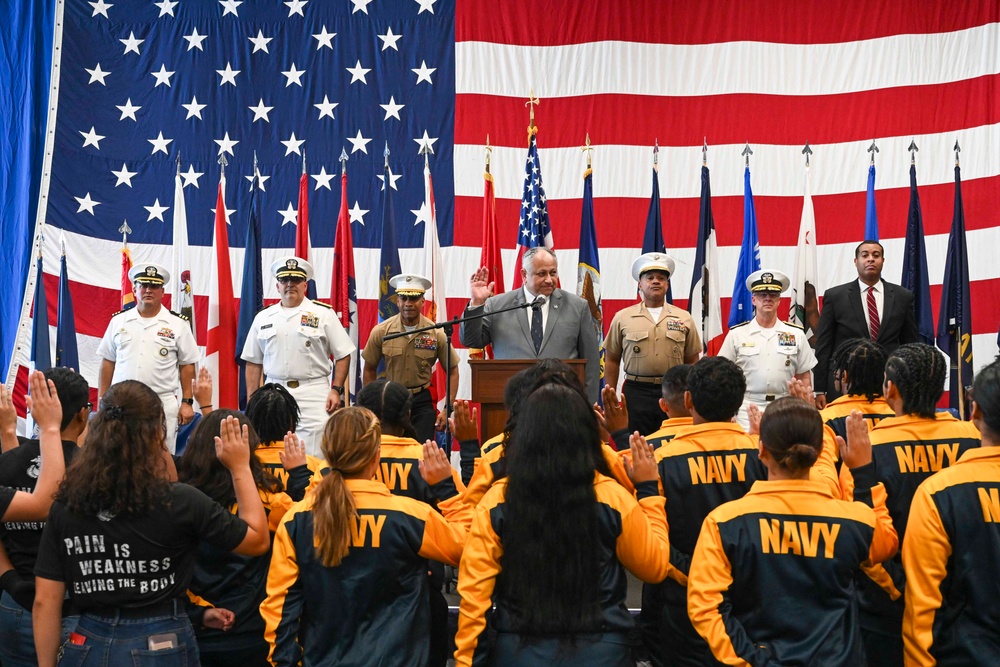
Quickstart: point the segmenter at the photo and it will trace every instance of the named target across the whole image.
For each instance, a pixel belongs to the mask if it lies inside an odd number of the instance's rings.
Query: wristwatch
[[[192,398],[182,398],[180,402],[189,405],[193,405],[194,399]]]
[[[344,386],[333,385],[330,389],[337,391],[340,395],[344,395],[345,390]]]

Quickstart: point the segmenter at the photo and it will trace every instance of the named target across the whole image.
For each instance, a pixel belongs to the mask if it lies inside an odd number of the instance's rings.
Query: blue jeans
[[[6,591],[0,597],[0,663],[5,667],[36,667],[38,662],[34,644],[31,611],[21,607]],[[71,616],[62,619],[62,640],[65,641],[76,627],[78,616]]]
[[[196,639],[190,622],[183,608],[183,604],[178,601],[172,614],[143,618],[125,618],[120,615],[98,615],[88,612],[82,613],[75,632],[86,639],[82,645],[65,643],[63,654],[59,661],[59,667],[196,667],[200,664]],[[176,647],[149,651],[149,638],[154,635],[175,634],[177,638]]]

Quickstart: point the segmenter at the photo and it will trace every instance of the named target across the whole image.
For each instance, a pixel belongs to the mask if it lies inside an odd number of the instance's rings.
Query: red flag
[[[132,263],[129,248],[125,242],[121,250],[121,304],[122,310],[134,304],[134,297],[133,288],[129,276],[129,272],[132,267]]]
[[[486,267],[489,273],[488,280],[494,282],[494,294],[500,294],[504,292],[504,272],[497,225],[494,186],[494,182],[491,172],[485,171],[484,178],[482,241],[483,245],[481,255],[480,266]],[[483,350],[475,349],[470,351],[470,357],[475,358],[492,358],[492,350],[491,346]]]
[[[308,216],[308,177],[304,170],[300,178],[295,245],[295,255],[302,259],[309,260],[310,238]]]
[[[235,360],[236,352],[237,313],[234,297],[228,238],[228,227],[224,197],[225,177],[220,180],[216,207],[214,240],[215,260],[211,265],[206,357],[205,364],[213,376],[213,402],[216,408],[238,409],[238,367]]]
[[[346,170],[341,173],[341,203],[336,230],[331,295],[331,305],[338,314],[341,323],[357,349],[359,341],[356,288],[352,231],[347,199],[347,179]],[[350,396],[359,390],[361,385],[360,368],[357,350],[351,356],[351,366],[348,379]]]

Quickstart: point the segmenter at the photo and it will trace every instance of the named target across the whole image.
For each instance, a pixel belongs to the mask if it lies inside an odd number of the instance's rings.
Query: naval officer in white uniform
[[[177,426],[191,422],[194,416],[192,392],[192,383],[195,377],[195,364],[201,356],[188,319],[161,306],[165,287],[170,277],[168,271],[161,265],[146,263],[133,266],[129,273],[136,301],[135,307],[115,313],[96,352],[102,359],[98,384],[99,400],[112,384],[127,380],[137,380],[149,386],[160,398],[163,404],[166,423],[166,445],[171,453],[175,452]]]
[[[330,414],[341,406],[351,355],[356,349],[331,307],[323,303],[306,298],[307,283],[313,276],[313,267],[305,260],[292,256],[280,258],[270,266],[282,301],[258,312],[253,322],[241,355],[246,364],[245,373],[248,397],[262,384],[262,379],[285,386],[296,400],[300,410],[300,418],[296,433],[311,455],[319,457],[323,429]]]
[[[787,382],[795,378],[811,385],[810,372],[818,362],[802,328],[779,320],[776,314],[782,293],[791,285],[788,276],[776,270],[759,270],[748,277],[745,284],[751,293],[755,314],[753,320],[731,327],[718,354],[734,362],[744,371],[747,387],[744,401],[736,419],[744,428],[748,428],[747,405],[754,402],[762,411],[772,400],[788,395]]]

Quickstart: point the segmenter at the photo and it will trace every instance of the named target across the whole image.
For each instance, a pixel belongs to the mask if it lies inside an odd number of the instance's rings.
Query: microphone
[[[539,295],[531,302],[527,305],[533,310],[539,310],[546,302],[546,297]]]

